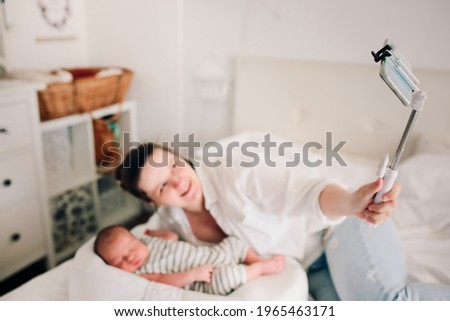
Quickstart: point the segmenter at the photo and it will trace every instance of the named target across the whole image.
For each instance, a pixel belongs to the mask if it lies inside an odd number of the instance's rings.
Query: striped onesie
[[[226,295],[247,281],[244,265],[240,264],[244,261],[249,246],[235,237],[229,236],[219,243],[211,246],[198,246],[184,241],[166,240],[156,237],[146,236],[140,239],[147,245],[149,252],[148,262],[136,271],[137,274],[143,274],[147,273],[158,274],[167,274],[180,272],[206,264],[210,264],[214,265],[211,283],[197,281],[185,287],[185,289],[212,294]]]

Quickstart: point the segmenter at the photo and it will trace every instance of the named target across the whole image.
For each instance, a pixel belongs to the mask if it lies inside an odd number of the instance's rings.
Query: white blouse
[[[234,235],[244,240],[261,255],[282,255],[294,257],[306,268],[320,256],[323,250],[322,241],[323,236],[329,226],[340,223],[343,219],[335,220],[327,218],[322,211],[319,204],[319,196],[324,187],[333,181],[318,177],[317,172],[304,166],[292,167],[283,166],[279,164],[275,167],[270,167],[264,161],[253,167],[246,167],[240,166],[239,159],[233,159],[229,167],[224,160],[221,166],[213,167],[200,163],[196,170],[201,183],[205,199],[205,205],[222,230],[228,235]],[[158,212],[161,228],[169,229],[178,233],[182,239],[197,244],[206,244],[196,238],[182,209],[178,208],[159,208]]]

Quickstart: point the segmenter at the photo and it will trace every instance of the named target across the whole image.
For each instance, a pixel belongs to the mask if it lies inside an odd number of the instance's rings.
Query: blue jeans
[[[364,221],[350,216],[343,223],[336,227],[331,236],[326,242],[325,255],[318,259],[308,270],[308,276],[310,284],[310,293],[317,300],[427,300],[450,300],[450,285],[417,283],[408,283],[405,259],[401,243],[393,222],[390,220],[374,228]]]

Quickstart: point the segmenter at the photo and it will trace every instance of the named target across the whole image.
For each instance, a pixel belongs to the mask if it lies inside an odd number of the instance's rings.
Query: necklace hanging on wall
[[[35,22],[36,41],[43,41],[73,40],[78,38],[81,23],[80,25],[79,14],[77,13],[78,3],[71,0],[34,0],[35,6]]]
[[[71,5],[70,0],[38,0],[38,4],[41,16],[46,23],[53,28],[58,30],[62,30],[66,26],[69,19],[71,15]]]

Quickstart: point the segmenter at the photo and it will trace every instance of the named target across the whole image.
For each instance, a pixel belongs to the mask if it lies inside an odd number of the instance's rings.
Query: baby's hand
[[[211,283],[212,274],[214,269],[214,266],[210,264],[206,264],[201,266],[194,268],[191,270],[196,281],[202,281],[207,283]]]

